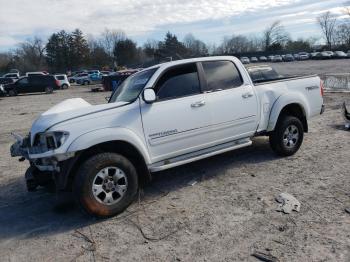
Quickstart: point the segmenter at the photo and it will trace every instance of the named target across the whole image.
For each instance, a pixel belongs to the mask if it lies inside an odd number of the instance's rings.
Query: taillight
[[[320,86],[321,94],[322,98],[324,95],[324,83],[321,79],[320,82]]]

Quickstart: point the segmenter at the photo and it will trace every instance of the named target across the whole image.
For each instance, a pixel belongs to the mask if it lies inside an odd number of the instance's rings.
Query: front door
[[[16,92],[19,93],[27,93],[31,91],[28,91],[30,87],[29,80],[28,82],[28,77],[26,77],[19,79],[16,83]]]
[[[210,111],[212,115],[212,129],[215,134],[215,144],[220,144],[251,136],[256,132],[258,121],[258,107],[256,95],[252,85],[244,82],[240,72],[232,61],[208,61],[201,63],[203,68],[204,75],[206,80],[205,89],[207,93],[207,100],[210,105]]]
[[[157,101],[151,104],[142,104],[141,109],[144,132],[150,154],[153,162],[156,162],[199,150],[205,148],[211,140],[211,134],[206,131],[211,121],[209,108],[206,95],[201,92],[201,86],[196,63],[191,63],[170,68],[160,77],[154,87],[157,97]]]

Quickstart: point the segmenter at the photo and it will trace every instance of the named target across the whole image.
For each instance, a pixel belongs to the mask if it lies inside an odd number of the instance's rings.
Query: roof
[[[159,64],[158,64],[145,69],[151,69],[161,67],[165,68],[168,67],[184,64],[188,63],[192,63],[204,61],[208,61],[227,60],[234,60],[239,61],[236,57],[232,56],[210,56],[208,57],[204,57],[185,59],[172,61]]]

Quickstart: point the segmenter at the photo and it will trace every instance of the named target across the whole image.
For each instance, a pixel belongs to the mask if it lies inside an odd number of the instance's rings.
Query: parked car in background
[[[260,56],[259,59],[260,62],[267,62],[267,57],[265,56]]]
[[[298,61],[300,60],[300,58],[299,54],[293,54],[294,59]]]
[[[10,96],[14,96],[18,94],[25,93],[32,93],[39,92],[52,93],[54,89],[56,89],[60,88],[59,82],[57,81],[53,75],[30,75],[27,77],[23,77],[12,83],[4,85],[5,90]]]
[[[109,71],[101,71],[102,76],[107,76],[111,74],[113,72]]]
[[[340,59],[344,59],[348,58],[347,54],[345,52],[341,51],[335,51],[333,57],[333,58]]]
[[[273,62],[274,58],[274,57],[275,56],[271,55],[267,57],[267,59],[269,62]]]
[[[276,55],[275,57],[274,55],[273,62],[283,62],[282,56],[280,55]]]
[[[6,78],[19,79],[20,76],[19,73],[8,73],[2,76],[2,77]]]
[[[319,52],[313,52],[311,53],[310,54],[310,59],[316,59],[316,55],[317,56]]]
[[[333,57],[331,53],[330,52],[322,51],[324,52],[317,53],[317,55],[313,58],[317,60],[322,60],[331,59]]]
[[[72,75],[68,77],[69,84],[70,82],[71,84],[76,82],[77,79],[80,75],[81,74],[83,73],[78,73],[73,75]]]
[[[250,60],[250,62],[255,63],[259,61],[257,57],[251,57]]]
[[[83,73],[79,74],[79,75],[75,77],[75,81],[77,84],[84,85],[90,85],[91,83],[92,82],[88,73]]]
[[[333,58],[335,54],[333,51],[323,51],[331,56],[329,57],[332,58]]]
[[[42,72],[27,72],[26,74],[27,78],[28,76],[39,75],[47,75],[47,72],[40,71]]]
[[[4,85],[9,84],[10,84],[16,81],[16,79],[8,77],[0,77],[0,96],[3,96],[7,94],[7,93],[4,88]]]
[[[90,75],[95,74],[100,74],[102,73],[98,70],[89,70],[86,72]]]
[[[250,63],[250,59],[247,57],[241,57],[241,59],[240,59],[243,64],[249,64]]]
[[[308,60],[309,58],[309,54],[306,52],[301,52],[297,55],[299,55],[299,60],[303,60],[301,61],[305,60]]]
[[[90,80],[93,82],[101,81],[103,76],[99,71],[98,73],[94,73],[90,74],[89,75]]]
[[[295,60],[292,54],[288,54],[286,55],[285,55],[283,60],[286,62],[291,62]]]
[[[70,84],[68,78],[66,74],[56,74],[54,75],[56,79],[59,83],[61,89],[66,89],[70,87]]]
[[[0,77],[0,84],[5,85],[3,84],[8,84],[12,83],[16,81],[16,79],[9,77]]]

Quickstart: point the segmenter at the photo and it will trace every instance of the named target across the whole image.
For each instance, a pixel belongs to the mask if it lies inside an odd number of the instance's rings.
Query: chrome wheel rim
[[[294,148],[297,144],[299,140],[299,129],[294,125],[289,125],[286,129],[283,135],[283,141],[284,145],[288,148]]]
[[[102,169],[97,173],[94,179],[92,186],[92,190],[94,198],[99,202],[105,205],[112,205],[118,203],[123,197],[126,193],[128,184],[127,182],[127,178],[124,172],[118,167],[111,166]]]

